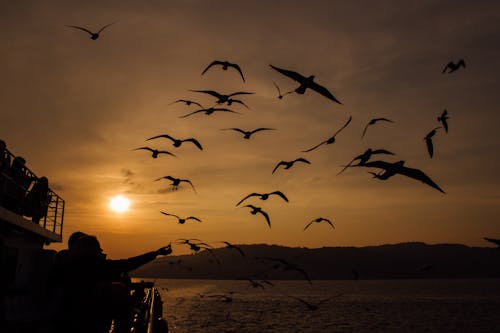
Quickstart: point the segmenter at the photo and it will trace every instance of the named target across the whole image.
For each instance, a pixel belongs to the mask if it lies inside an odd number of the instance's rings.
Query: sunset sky
[[[238,244],[262,243],[309,247],[373,245],[412,241],[489,246],[481,237],[500,238],[500,111],[500,3],[491,1],[175,1],[0,1],[1,46],[0,51],[0,136],[13,154],[23,156],[37,176],[47,176],[53,190],[65,199],[64,243],[53,248],[65,246],[68,235],[78,230],[97,235],[110,258],[122,258],[155,249],[179,238],[198,238],[208,242],[227,241]],[[343,165],[369,148],[391,150],[397,156],[374,158],[394,162],[400,160],[427,173],[447,194],[441,193],[417,181],[398,175],[386,181],[374,180],[366,168],[352,168],[337,176]],[[216,99],[189,90],[248,91],[256,94],[240,97],[251,109],[233,104],[229,108],[242,114],[199,114],[179,119],[197,107],[171,103],[178,99],[191,99],[210,107]],[[294,90],[299,84],[271,69],[269,64],[316,77],[315,81],[329,89],[344,105],[339,105],[308,89],[304,95],[291,94],[279,101],[273,81],[284,91]],[[270,214],[272,230],[261,216],[234,205],[248,193],[284,192],[290,200],[289,204],[274,196],[265,202],[254,198],[247,202],[261,207]],[[445,108],[449,113],[449,133],[439,130],[434,138],[435,156],[429,159],[423,137],[439,124],[437,118]],[[204,147],[203,152],[188,143],[175,149],[168,140],[144,141],[163,132],[178,138],[195,137]],[[227,60],[241,65],[246,82],[232,69],[211,68],[201,77],[202,70],[214,60]],[[108,206],[111,197],[122,194],[132,200],[128,212],[113,213]],[[353,120],[332,145],[324,145],[309,153],[300,152],[329,138],[351,115]],[[153,181],[167,175],[192,180],[198,194],[184,184],[175,192],[167,181]],[[228,127],[277,129],[256,134],[250,141],[232,131],[221,131]],[[277,162],[300,157],[312,162],[271,173]],[[149,153],[132,149],[147,145],[177,154],[153,159]],[[117,20],[93,42],[88,34],[65,25],[83,26],[94,31]],[[468,66],[450,74],[440,74],[446,64],[463,58]],[[159,211],[201,218],[202,223],[189,221],[182,225]],[[304,232],[304,225],[316,217],[330,218],[336,228],[316,223]],[[362,140],[361,135],[369,119],[385,117],[395,122],[372,125]],[[175,253],[187,253],[186,247],[175,245]]]

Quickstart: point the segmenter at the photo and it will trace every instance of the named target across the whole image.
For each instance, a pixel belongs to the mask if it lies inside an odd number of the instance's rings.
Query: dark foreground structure
[[[45,250],[43,246],[55,242],[62,242],[62,236],[65,202],[59,195],[50,189],[48,179],[44,177],[38,177],[27,167],[24,158],[15,156],[5,147],[5,143],[0,140],[0,291],[0,333],[52,333],[55,329],[54,321],[59,317],[54,305],[57,296],[48,286],[56,255],[55,250]],[[152,283],[143,281],[134,283],[121,281],[126,289],[125,301],[129,306],[129,311],[119,324],[113,320],[109,332],[148,333],[164,333],[168,331],[167,323],[162,318],[162,301],[159,293]]]

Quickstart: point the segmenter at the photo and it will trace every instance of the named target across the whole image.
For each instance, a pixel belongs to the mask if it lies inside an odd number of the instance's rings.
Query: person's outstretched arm
[[[155,259],[159,255],[167,255],[172,253],[171,243],[169,245],[161,248],[155,251],[148,252],[144,254],[126,259],[116,260],[107,260],[108,270],[109,268],[109,273],[112,277],[119,276],[120,274],[128,272],[134,270],[151,261]]]

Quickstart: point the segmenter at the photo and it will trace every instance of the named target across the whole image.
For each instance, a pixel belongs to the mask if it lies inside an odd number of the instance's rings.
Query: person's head
[[[90,257],[94,257],[100,259],[105,259],[106,256],[100,246],[99,242],[95,236],[86,235],[77,239],[75,243],[74,250],[73,250],[76,255],[81,256]]]
[[[68,248],[70,251],[75,249],[75,245],[78,239],[84,236],[87,236],[87,234],[83,232],[79,231],[75,231],[77,232],[72,233],[68,239]]]

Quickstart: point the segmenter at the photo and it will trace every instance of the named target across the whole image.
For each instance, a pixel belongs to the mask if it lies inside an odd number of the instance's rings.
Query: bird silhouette
[[[289,91],[284,93],[285,94],[282,94],[280,89],[278,85],[274,82],[273,83],[276,88],[278,92],[278,99],[283,99],[283,97],[289,94],[293,93],[293,91]]]
[[[303,269],[297,266],[296,264],[290,263],[284,259],[271,257],[256,257],[256,259],[259,259],[271,261],[278,263],[272,268],[280,268],[280,267],[285,271],[292,271],[290,270],[296,271],[305,277],[305,278],[312,286],[312,282],[307,272]]]
[[[177,189],[181,182],[185,182],[190,184],[194,192],[196,193],[195,187],[194,186],[190,180],[186,179],[175,178],[171,176],[165,176],[157,179],[154,181],[158,181],[162,179],[166,179],[172,181],[172,184],[171,184],[174,190],[178,190]]]
[[[333,136],[328,139],[309,149],[308,149],[301,152],[309,152],[316,149],[317,148],[324,144],[330,144],[334,143],[336,139],[336,135],[340,133],[342,130],[348,126],[352,119],[352,116],[350,116],[348,120],[340,129],[335,132]]]
[[[493,244],[497,245],[497,249],[500,249],[500,239],[496,239],[484,237],[483,239]]]
[[[442,71],[442,75],[443,74],[448,70],[448,73],[452,73],[459,69],[461,67],[466,68],[465,60],[461,59],[456,63],[455,63],[452,61],[451,61],[446,65]]]
[[[179,216],[172,214],[161,211],[159,211],[163,214],[167,216],[172,216],[178,219],[178,223],[180,224],[184,224],[187,220],[193,220],[198,222],[202,222],[201,220],[196,217],[192,216],[190,216],[186,218],[180,218]]]
[[[133,150],[147,150],[151,152],[153,158],[158,158],[158,155],[161,154],[165,154],[170,155],[176,157],[178,157],[172,153],[168,152],[168,151],[153,149],[149,147],[139,147],[141,148],[136,148]]]
[[[442,112],[441,116],[438,116],[437,120],[441,123],[446,133],[448,133],[448,125],[447,120],[449,119],[448,112],[446,109]]]
[[[247,279],[250,283],[253,288],[258,288],[265,289],[264,283],[270,286],[274,286],[275,285],[271,282],[267,280],[262,280],[258,281],[251,279]]]
[[[308,223],[304,228],[304,231],[311,225],[314,223],[326,222],[327,223],[333,228],[336,229],[330,220],[325,218],[320,217],[318,218],[317,218]]]
[[[199,103],[195,101],[182,99],[179,99],[169,104],[170,105],[177,103],[183,103],[187,105],[188,106],[192,105],[191,104],[199,106],[201,108],[203,108],[203,106]]]
[[[319,306],[329,301],[338,297],[342,296],[342,294],[340,294],[321,300],[320,301],[315,303],[309,302],[301,298],[293,296],[288,296],[290,297],[297,300],[306,306],[308,310],[313,311],[315,311],[319,309]]]
[[[289,70],[283,69],[270,65],[270,67],[282,74],[300,83],[300,86],[293,91],[299,94],[304,94],[307,88],[311,89],[322,95],[327,98],[339,104],[342,104],[328,89],[318,84],[314,81],[315,76],[313,75],[306,77],[296,72]]]
[[[284,165],[284,169],[288,169],[292,167],[296,162],[302,162],[304,163],[311,164],[309,161],[301,157],[302,158],[298,158],[292,161],[280,161],[275,167],[272,172],[274,175],[274,173],[278,168],[279,166]]]
[[[383,149],[371,150],[373,149],[369,148],[364,153],[357,156],[352,159],[337,175],[341,173],[351,166],[354,161],[359,160],[358,165],[362,165],[368,161],[373,156],[371,155],[382,154],[393,155],[395,154],[387,150]]]
[[[245,258],[246,256],[242,249],[241,248],[226,241],[222,241],[221,243],[224,243],[228,249],[233,249],[237,251],[241,254],[241,256]]]
[[[422,171],[418,169],[410,168],[404,166],[405,161],[402,160],[397,162],[393,163],[382,161],[377,161],[367,162],[363,164],[358,165],[354,165],[351,167],[367,167],[376,168],[384,170],[383,173],[376,174],[372,173],[375,178],[382,180],[386,180],[395,175],[398,174],[420,181],[429,186],[445,194],[445,192],[428,176]]]
[[[226,108],[219,108],[211,107],[209,108],[197,110],[188,114],[178,117],[181,118],[185,118],[194,114],[204,112],[206,116],[207,115],[210,115],[217,111],[222,112],[229,112],[239,114],[241,113],[239,113]]]
[[[363,138],[365,136],[368,126],[373,125],[378,122],[383,121],[389,122],[393,123],[393,121],[389,119],[385,118],[376,118],[372,119],[368,122],[363,131],[361,138]]]
[[[251,131],[245,131],[241,129],[237,128],[227,128],[221,130],[231,130],[242,133],[244,135],[243,138],[248,140],[253,134],[260,131],[269,130],[276,130],[272,128],[258,128]]]
[[[242,71],[239,65],[235,63],[231,63],[227,61],[214,60],[214,61],[207,66],[204,70],[201,75],[205,74],[212,66],[222,66],[222,70],[226,70],[231,67],[237,70],[239,73],[243,81],[245,82],[245,79]]]
[[[280,191],[273,191],[275,192],[261,194],[259,193],[252,193],[248,195],[239,201],[236,205],[237,206],[241,204],[242,202],[251,197],[256,196],[260,198],[262,200],[266,200],[272,195],[276,195],[280,197],[287,202],[289,201],[287,197]]]
[[[173,142],[173,146],[175,147],[179,147],[181,146],[183,142],[190,142],[194,144],[198,149],[203,150],[203,149],[200,143],[196,139],[192,138],[185,139],[181,140],[182,139],[176,139],[167,134],[162,134],[147,139],[146,141],[147,141],[159,138],[165,138],[170,140]]]
[[[427,150],[431,159],[433,156],[434,150],[433,146],[432,137],[436,134],[438,129],[442,128],[443,127],[439,126],[430,131],[425,137],[424,140],[426,144]]]
[[[229,94],[222,94],[212,90],[190,90],[193,92],[203,93],[208,94],[217,98],[216,104],[222,104],[227,103],[228,106],[232,105],[232,103],[238,103],[248,108],[248,107],[244,102],[240,100],[233,99],[230,97],[241,95],[246,95],[255,94],[252,92],[246,92],[242,91],[236,92]]]
[[[269,216],[266,212],[261,209],[261,207],[257,207],[252,205],[246,205],[241,208],[246,207],[253,209],[249,212],[253,215],[257,215],[255,214],[259,213],[264,216],[269,227],[270,229],[271,227],[271,222]]]
[[[89,35],[90,33],[90,39],[92,40],[96,40],[100,37],[100,33],[107,28],[112,25],[116,23],[116,20],[115,22],[108,24],[104,26],[96,32],[93,32],[88,29],[84,27],[77,26],[71,25],[65,25],[68,27],[80,30],[88,33]]]

